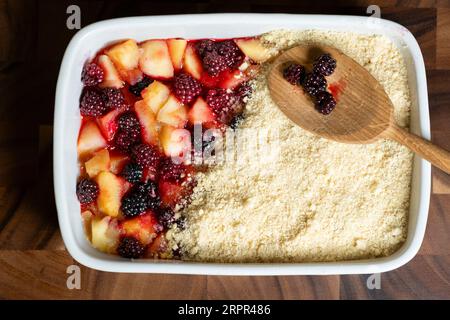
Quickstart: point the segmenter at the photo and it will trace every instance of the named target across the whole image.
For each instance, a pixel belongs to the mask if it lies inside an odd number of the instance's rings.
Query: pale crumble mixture
[[[268,145],[277,143],[279,153],[269,164],[228,162],[211,167],[207,172],[198,174],[192,202],[182,213],[187,218],[187,228],[182,230],[175,228],[168,232],[169,239],[180,246],[186,260],[224,262],[282,262],[331,261],[387,256],[396,251],[406,239],[412,164],[412,153],[397,143],[385,140],[366,145],[355,145],[333,142],[315,136],[294,125],[272,102],[265,78],[270,66],[266,64],[253,82],[254,92],[246,107],[245,116],[240,128],[269,128],[278,134],[277,139],[265,141]],[[396,121],[402,126],[409,126],[410,97],[407,81],[407,71],[401,54],[391,41],[383,36],[321,31],[283,31],[269,32],[262,37],[274,56],[285,49],[300,43],[311,42],[334,46],[357,61],[379,80],[393,102]]]

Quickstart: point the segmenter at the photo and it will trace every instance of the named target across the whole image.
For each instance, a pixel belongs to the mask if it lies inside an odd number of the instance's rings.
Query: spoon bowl
[[[297,46],[285,52],[275,60],[268,78],[269,87],[272,98],[283,112],[294,122],[303,128],[322,137],[341,142],[352,143],[360,143],[371,142],[378,138],[389,126],[393,115],[393,107],[389,98],[377,80],[365,69],[355,61],[338,50],[331,47],[310,45],[312,46]],[[292,63],[297,63],[304,66],[311,72],[313,59],[324,53],[329,53],[338,62],[333,75],[326,77],[329,86],[337,102],[336,108],[328,115],[323,115],[314,108],[314,99],[300,86],[290,85],[283,77],[283,71],[286,66]]]
[[[267,79],[270,93],[273,100],[284,114],[295,123],[304,129],[325,138],[344,143],[370,143],[381,138],[392,139],[406,146],[445,172],[450,173],[450,153],[411,133],[395,124],[392,102],[379,82],[361,65],[335,48],[327,46],[315,45],[300,45],[287,50],[275,59]],[[332,75],[327,77],[328,89],[333,95],[337,103],[335,109],[328,115],[323,115],[316,109],[313,98],[299,85],[293,85],[284,79],[283,71],[289,64],[296,63],[302,65],[311,73],[313,60],[324,53],[329,53],[336,61],[336,68]]]

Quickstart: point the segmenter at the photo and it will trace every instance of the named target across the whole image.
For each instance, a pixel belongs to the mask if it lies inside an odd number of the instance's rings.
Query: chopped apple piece
[[[111,172],[117,175],[118,174],[121,172],[125,164],[129,161],[129,157],[125,155],[117,153],[112,153],[114,154],[110,154],[110,172]]]
[[[121,77],[131,84],[135,84],[142,79],[142,72],[138,69],[138,65],[140,54],[139,48],[135,40],[130,39],[115,45],[105,52],[109,57],[115,66]]]
[[[132,85],[133,85],[142,80],[143,78],[143,74],[141,70],[139,69],[132,69],[134,70],[124,71],[126,72],[121,72],[121,76],[123,73],[123,77],[126,81]]]
[[[214,127],[215,121],[216,123],[216,118],[214,114],[206,102],[203,98],[199,97],[188,112],[188,116],[189,122],[193,125],[202,124],[203,127],[207,128]]]
[[[103,134],[109,142],[113,139],[116,132],[118,128],[117,117],[119,114],[123,112],[123,110],[121,109],[114,109],[97,119],[97,122]]]
[[[174,66],[175,70],[179,70],[182,68],[184,55],[187,44],[187,40],[181,39],[168,39],[167,42],[168,47],[173,66]]]
[[[107,143],[100,130],[94,121],[88,121],[82,126],[78,140],[77,149],[79,156],[83,157],[92,153],[102,148],[106,147]]]
[[[110,167],[110,159],[109,152],[106,148],[102,150],[98,151],[92,158],[85,163],[86,172],[88,173],[89,177],[93,178],[97,176],[101,171],[108,171]]]
[[[136,114],[141,126],[142,138],[145,143],[155,145],[159,145],[158,132],[158,124],[155,115],[149,106],[142,100],[135,102],[135,110]]]
[[[162,229],[161,225],[159,224],[156,216],[153,212],[149,210],[144,214],[140,216],[122,221],[120,225],[121,233],[124,236],[130,236],[139,239],[142,244],[146,245],[150,243],[157,235]]]
[[[168,259],[172,257],[172,251],[169,245],[168,241],[165,236],[163,232],[156,237],[148,247],[146,252],[145,257],[150,258],[155,258]]]
[[[117,220],[107,216],[102,218],[93,218],[91,223],[92,237],[91,242],[92,246],[103,252],[108,253],[114,253],[116,249],[119,242],[120,231],[119,229]]]
[[[168,125],[164,125],[161,129],[160,134],[160,142],[164,152],[166,156],[173,157],[178,157],[182,159],[187,160],[190,155],[191,147],[191,135],[189,131],[185,129],[176,128]]]
[[[237,87],[242,83],[251,79],[255,77],[259,69],[259,65],[251,65],[244,70],[245,71],[236,70],[224,75],[222,80],[218,85],[218,87],[226,89],[233,89]]]
[[[162,106],[157,115],[157,120],[163,123],[176,127],[183,128],[187,121],[187,107],[182,104],[178,100],[174,95],[170,95],[166,103]]]
[[[141,70],[146,74],[152,77],[163,78],[171,78],[174,74],[174,70],[168,48],[167,43],[163,40],[151,40],[144,42],[141,46],[143,52],[139,60],[139,65]]]
[[[183,201],[192,193],[192,187],[190,184],[182,185],[162,180],[160,180],[158,185],[158,189],[160,193],[162,203],[165,205],[174,209],[179,205],[183,205]]]
[[[92,219],[94,216],[92,212],[88,210],[81,212],[82,221],[83,223],[83,227],[86,236],[91,243],[92,240],[92,230],[91,226],[92,222]]]
[[[195,51],[195,49],[192,45],[188,45],[185,50],[184,63],[183,65],[185,70],[193,77],[198,80],[201,78],[203,70],[202,64],[200,60]]]
[[[170,95],[166,102],[165,103],[160,109],[158,113],[170,113],[174,112],[178,110],[182,104],[173,94],[170,94]]]
[[[129,183],[124,180],[123,178],[119,177],[112,173],[107,171],[101,171],[97,176],[96,180],[99,187],[99,194],[97,200],[97,204],[100,211],[107,215],[113,217],[117,217],[119,214],[121,203],[121,199],[123,195],[129,187]]]
[[[122,69],[127,71],[132,70],[138,67],[139,58],[140,54],[139,52],[139,48],[135,40],[130,39],[115,45],[106,51],[106,53],[118,69]]]
[[[150,107],[154,114],[157,114],[159,110],[169,97],[170,93],[170,89],[162,83],[158,81],[154,81],[146,88],[141,92],[141,94],[146,104]]]
[[[269,59],[270,55],[268,49],[264,47],[259,38],[252,38],[248,39],[236,39],[235,42],[237,45],[245,55],[257,63],[261,63]]]
[[[102,83],[101,82],[99,86],[103,88],[108,87],[118,88],[122,88],[124,84],[124,83],[120,77],[119,74],[114,65],[110,59],[107,55],[101,55],[98,59],[98,64],[103,68],[104,72],[104,79]]]

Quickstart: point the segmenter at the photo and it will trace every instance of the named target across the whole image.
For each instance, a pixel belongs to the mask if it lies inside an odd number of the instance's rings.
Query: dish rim
[[[87,38],[93,34],[106,31],[114,26],[127,24],[127,28],[137,28],[146,25],[171,24],[185,27],[204,24],[227,24],[236,26],[236,21],[244,21],[248,24],[268,24],[268,20],[273,24],[295,24],[295,18],[311,23],[311,29],[320,29],[313,24],[338,24],[342,27],[342,23],[360,25],[369,21],[368,17],[333,15],[269,14],[199,14],[133,17],[113,19],[97,22],[85,27],[76,33],[70,42],[63,57],[58,79],[55,99],[54,132],[53,140],[54,144],[54,189],[59,221],[62,237],[68,251],[75,260],[84,265],[94,269],[113,272],[162,273],[219,275],[311,275],[380,273],[395,269],[407,263],[417,254],[423,240],[428,213],[431,184],[431,164],[415,156],[414,161],[414,171],[419,170],[419,203],[414,235],[408,230],[408,239],[398,251],[387,257],[371,259],[330,262],[300,263],[210,263],[179,261],[149,260],[127,260],[101,253],[92,254],[83,249],[75,236],[75,231],[69,220],[70,210],[67,197],[71,195],[67,192],[67,182],[65,177],[64,146],[65,137],[63,121],[66,114],[63,108],[65,97],[70,90],[69,79],[66,75],[71,73],[78,50]],[[418,129],[421,136],[430,139],[430,126],[425,68],[423,57],[416,39],[406,28],[394,22],[383,19],[373,20],[379,30],[384,29],[394,33],[404,41],[411,55],[415,73],[415,85],[417,89]],[[281,27],[271,27],[272,31]]]

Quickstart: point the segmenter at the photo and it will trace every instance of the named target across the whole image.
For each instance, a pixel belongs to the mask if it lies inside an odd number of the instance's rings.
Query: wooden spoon
[[[286,51],[274,60],[272,67],[268,76],[268,83],[271,97],[285,115],[298,125],[304,129],[325,138],[346,143],[369,143],[382,138],[392,139],[409,148],[445,172],[450,173],[450,152],[443,149],[411,133],[395,124],[394,120],[392,103],[379,82],[364,68],[356,62],[335,48],[315,45],[295,47]],[[338,62],[335,72],[327,78],[329,89],[337,100],[336,108],[328,115],[323,115],[316,110],[312,98],[299,86],[292,85],[283,78],[283,71],[286,66],[292,63],[298,63],[311,70],[312,61],[322,53],[329,53]]]

